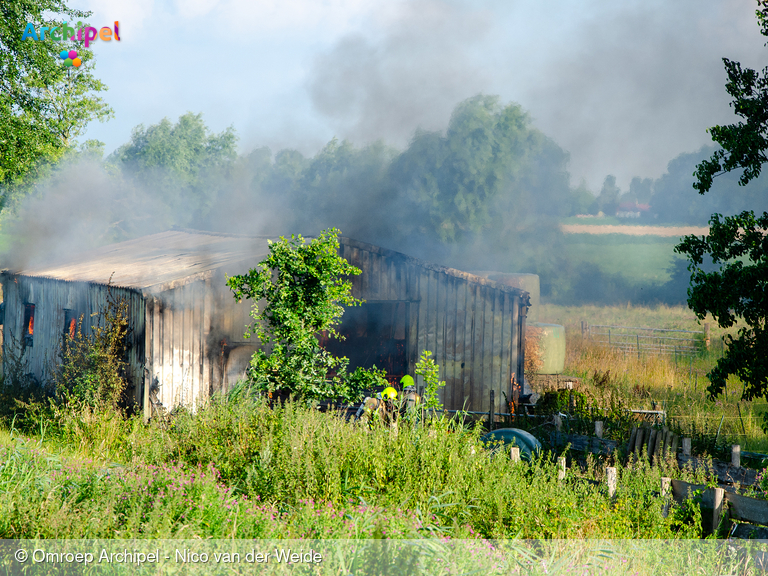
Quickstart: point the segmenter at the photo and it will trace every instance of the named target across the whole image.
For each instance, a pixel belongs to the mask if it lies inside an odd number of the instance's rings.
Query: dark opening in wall
[[[27,303],[24,308],[23,337],[24,345],[32,347],[33,343],[35,310],[35,304]]]
[[[407,350],[407,332],[408,302],[387,302],[385,303],[365,303],[358,307],[346,308],[338,332],[345,337],[344,341],[323,339],[321,342],[331,354],[349,357],[349,372],[355,371],[356,367],[385,369],[390,383],[398,383],[403,375],[407,374],[408,365]]]
[[[64,318],[63,335],[73,339],[77,333],[77,327],[78,317],[76,311],[67,309],[64,309]]]

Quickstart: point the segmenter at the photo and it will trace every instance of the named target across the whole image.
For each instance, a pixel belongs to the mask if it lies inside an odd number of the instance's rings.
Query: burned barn
[[[219,390],[226,390],[243,374],[258,343],[244,336],[251,302],[236,302],[225,284],[227,275],[243,274],[268,255],[268,239],[191,231],[174,230],[116,244],[83,254],[65,263],[2,272],[4,314],[2,330],[4,350],[13,345],[23,361],[26,370],[39,381],[47,380],[61,344],[82,316],[84,333],[89,333],[110,298],[123,298],[128,304],[130,329],[129,376],[135,401],[150,415],[153,402],[160,402],[167,408],[179,405],[193,406]],[[346,340],[326,342],[331,351],[348,356],[351,370],[358,366],[384,368],[393,382],[412,373],[422,351],[431,350],[447,386],[440,393],[447,409],[489,410],[489,391],[512,398],[516,383],[523,380],[525,323],[529,293],[467,273],[421,261],[396,252],[346,238],[340,238],[340,254],[363,272],[352,279],[354,296],[366,300],[364,305],[346,310],[340,329]]]

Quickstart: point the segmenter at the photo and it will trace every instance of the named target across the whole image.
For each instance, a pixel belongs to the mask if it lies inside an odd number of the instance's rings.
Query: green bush
[[[82,328],[83,316],[79,319],[76,332],[65,336],[60,351],[60,360],[53,372],[53,386],[55,387],[57,404],[65,406],[87,406],[101,410],[115,410],[126,404],[124,394],[128,386],[127,377],[127,359],[129,340],[128,303],[123,299],[115,299],[109,291],[105,309],[99,315],[99,322],[93,327],[93,336],[84,335]]]

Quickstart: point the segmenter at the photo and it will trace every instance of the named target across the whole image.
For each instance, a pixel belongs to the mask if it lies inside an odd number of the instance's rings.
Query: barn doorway
[[[370,368],[375,367],[386,370],[388,382],[396,385],[404,375],[408,373],[407,342],[407,324],[409,302],[396,302],[366,302],[360,306],[346,308],[338,332],[346,338],[342,341],[322,338],[322,343],[327,350],[337,356],[346,356],[350,360],[348,370],[352,373],[357,367]]]

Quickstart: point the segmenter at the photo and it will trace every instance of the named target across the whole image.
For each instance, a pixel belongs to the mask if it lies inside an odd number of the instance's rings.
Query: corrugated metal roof
[[[158,292],[205,277],[220,269],[228,275],[243,274],[263,260],[269,253],[268,238],[176,229],[171,231],[146,236],[78,254],[65,263],[35,265],[9,272],[21,275],[104,284],[108,284],[112,276],[112,285],[149,292]],[[465,272],[421,260],[387,249],[341,236],[340,243],[371,251],[393,258],[401,258],[416,265],[478,284],[487,285],[505,292],[511,292],[527,298],[527,292]]]
[[[69,281],[80,281],[107,284],[112,276],[112,285],[147,290],[169,287],[168,285],[192,277],[202,277],[222,267],[227,274],[247,273],[246,266],[253,267],[269,253],[268,239],[191,231],[174,230],[147,236],[107,246],[79,254],[68,262],[30,267],[13,272],[24,275],[51,278]]]

